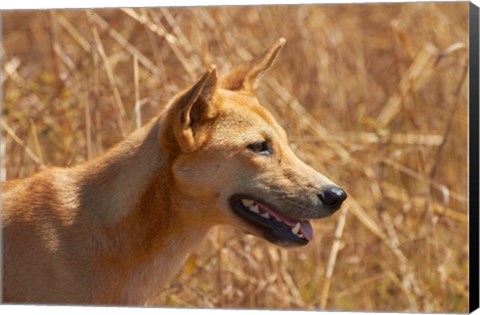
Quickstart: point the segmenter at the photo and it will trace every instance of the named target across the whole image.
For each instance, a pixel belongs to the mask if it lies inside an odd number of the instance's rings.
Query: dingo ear
[[[229,72],[220,78],[219,84],[221,88],[232,90],[242,90],[252,92],[257,87],[259,82],[268,69],[272,66],[277,57],[280,50],[284,45],[286,41],[284,38],[281,38],[263,54],[246,63],[240,65],[234,68]]]
[[[199,81],[190,88],[182,95],[178,101],[173,118],[173,127],[176,139],[182,151],[187,152],[191,152],[195,150],[203,143],[207,136],[204,128],[207,121],[216,116],[217,112],[216,105],[216,93],[218,74],[215,65],[211,65],[205,74],[201,77]]]

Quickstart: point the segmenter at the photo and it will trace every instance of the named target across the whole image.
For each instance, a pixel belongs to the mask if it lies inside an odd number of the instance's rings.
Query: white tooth
[[[299,233],[295,235],[298,236],[296,237],[303,238],[303,235]]]
[[[300,228],[300,223],[297,223],[294,228],[291,229],[291,232],[295,235],[299,232]]]
[[[258,207],[258,205],[252,205],[254,206],[250,206],[249,210],[250,208],[250,212],[251,211],[258,214],[260,213]]]
[[[260,216],[266,219],[270,219],[270,215],[269,214],[265,212],[265,213],[260,214]]]
[[[241,200],[243,205],[248,208],[251,207],[254,203],[254,201],[252,200],[247,199],[243,199]]]
[[[281,220],[274,216],[274,218],[277,222],[281,222]]]

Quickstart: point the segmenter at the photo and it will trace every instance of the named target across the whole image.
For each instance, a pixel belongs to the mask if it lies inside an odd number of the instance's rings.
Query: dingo
[[[144,305],[175,274],[190,251],[203,240],[211,227],[222,224],[230,225],[279,245],[287,247],[306,245],[314,235],[308,219],[327,217],[338,209],[347,196],[343,190],[302,162],[289,148],[285,131],[259,103],[253,92],[260,79],[273,63],[285,41],[283,37],[261,56],[232,70],[223,76],[218,76],[214,65],[196,83],[174,97],[163,112],[104,154],[90,161],[71,168],[50,168],[26,179],[9,181],[2,183],[3,201],[3,301],[9,303],[88,304]]]

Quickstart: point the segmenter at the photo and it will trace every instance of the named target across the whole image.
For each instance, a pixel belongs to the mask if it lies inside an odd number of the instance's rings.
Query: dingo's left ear
[[[284,45],[286,41],[284,38],[281,38],[263,54],[249,62],[240,65],[234,68],[229,72],[220,78],[219,86],[222,88],[232,90],[242,90],[252,92],[257,87],[259,82],[268,69],[272,66],[277,57],[280,50]]]
[[[168,124],[173,132],[175,141],[183,152],[191,152],[199,148],[207,137],[207,133],[205,128],[211,118],[215,117],[217,113],[216,103],[216,93],[218,74],[215,65],[211,65],[205,74],[192,86],[183,93],[177,101],[170,112],[168,120]]]

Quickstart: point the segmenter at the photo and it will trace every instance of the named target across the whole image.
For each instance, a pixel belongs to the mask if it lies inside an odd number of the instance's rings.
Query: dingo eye
[[[264,155],[271,155],[273,152],[273,150],[269,143],[266,141],[258,141],[247,146],[248,149],[257,154]]]

